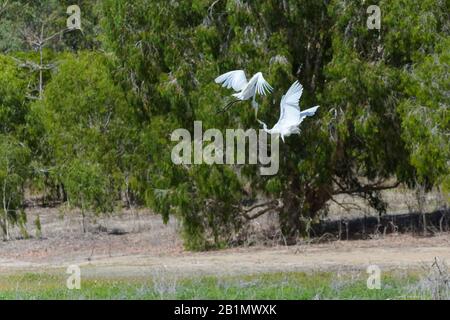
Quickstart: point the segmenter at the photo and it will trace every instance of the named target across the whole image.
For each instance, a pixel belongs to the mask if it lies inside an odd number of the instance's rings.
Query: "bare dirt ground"
[[[19,231],[15,231],[15,240],[0,243],[0,275],[22,272],[42,272],[62,270],[73,264],[82,266],[84,275],[111,277],[137,277],[151,275],[163,271],[168,273],[188,275],[225,274],[252,274],[261,272],[312,271],[351,269],[362,269],[372,264],[391,269],[409,269],[431,264],[435,256],[450,263],[450,233],[441,233],[428,238],[402,234],[394,234],[367,240],[339,241],[316,244],[305,243],[289,247],[280,245],[268,246],[259,245],[198,253],[185,251],[177,231],[177,223],[173,220],[164,226],[160,217],[147,211],[139,211],[139,219],[134,212],[126,212],[122,215],[98,219],[89,223],[89,232],[83,234],[79,215],[74,212],[62,213],[61,209],[36,207],[28,209],[28,229],[31,236],[35,234],[33,222],[39,214],[42,227],[42,239],[20,240]]]

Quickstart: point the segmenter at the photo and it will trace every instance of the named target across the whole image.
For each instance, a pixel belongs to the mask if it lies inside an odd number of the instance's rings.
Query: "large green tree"
[[[30,131],[40,138],[39,142],[34,142],[40,154],[44,154],[41,158],[42,171],[57,185],[61,186],[70,204],[81,209],[83,217],[90,211],[97,212],[111,212],[114,208],[114,201],[120,200],[120,192],[124,190],[126,167],[129,163],[124,163],[124,154],[129,145],[133,145],[135,127],[133,123],[133,112],[128,109],[121,89],[111,80],[107,59],[102,54],[86,53],[70,54],[60,58],[58,69],[47,86],[44,99],[33,104],[30,116]]]
[[[139,125],[143,133],[141,143],[150,151],[149,174],[141,177],[141,186],[146,192],[147,203],[167,219],[172,212],[181,218],[188,246],[196,248],[207,246],[210,239],[217,245],[230,239],[231,235],[256,214],[247,204],[263,199],[269,199],[266,209],[278,211],[283,232],[289,240],[304,232],[334,195],[344,193],[361,196],[380,212],[387,210],[379,191],[405,183],[412,186],[417,179],[418,172],[432,186],[448,173],[448,103],[446,94],[448,69],[445,53],[449,50],[448,1],[378,1],[382,14],[381,30],[369,30],[366,25],[368,5],[363,2],[319,1],[150,1],[106,0],[104,4],[104,24],[108,48],[112,49],[119,61],[123,88],[131,92],[130,98],[139,113]],[[194,120],[202,120],[204,128],[254,128],[258,127],[250,107],[242,105],[221,116],[213,116],[216,110],[227,102],[226,93],[213,83],[214,77],[226,71],[243,68],[248,75],[261,70],[276,88],[272,97],[263,101],[260,117],[273,124],[278,116],[278,100],[296,78],[304,85],[303,107],[319,102],[321,106],[319,115],[305,123],[301,135],[291,137],[281,147],[280,173],[272,177],[259,176],[256,166],[174,166],[170,160],[169,134],[177,127],[192,129]],[[432,133],[425,123],[421,134],[413,121],[424,121],[412,112],[419,101],[428,110],[437,126]],[[423,155],[423,148],[433,148],[434,154]],[[425,167],[422,157],[433,163]],[[436,72],[438,76],[437,84],[433,77]],[[429,99],[434,90],[439,93]],[[421,139],[425,133],[431,139]],[[280,205],[273,206],[274,198]]]

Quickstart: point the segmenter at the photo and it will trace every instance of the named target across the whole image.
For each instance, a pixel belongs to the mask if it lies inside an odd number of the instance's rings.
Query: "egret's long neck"
[[[255,113],[255,117],[257,118],[259,106],[260,105],[256,102],[255,97],[256,96],[253,96],[252,105],[253,109],[254,107]]]
[[[266,124],[263,122],[257,119],[258,122],[263,126],[263,130],[268,133],[271,133],[271,130],[268,129]]]

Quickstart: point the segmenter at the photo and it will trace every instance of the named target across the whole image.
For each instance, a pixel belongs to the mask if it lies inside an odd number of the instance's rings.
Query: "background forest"
[[[450,85],[449,74],[450,52],[450,0],[357,1],[329,0],[178,0],[50,0],[46,1],[0,0],[0,233],[6,241],[12,228],[23,228],[27,218],[24,211],[26,197],[32,194],[42,195],[42,204],[63,203],[80,211],[83,216],[115,213],[123,206],[150,208],[166,221],[173,215],[181,222],[185,246],[189,249],[202,249],[227,245],[234,234],[246,226],[249,221],[267,212],[277,212],[281,229],[287,241],[293,241],[327,213],[327,203],[340,193],[360,196],[383,215],[387,207],[380,191],[402,185],[412,188],[439,189],[447,195],[450,189]],[[181,166],[172,164],[170,133],[177,128],[193,129],[194,120],[201,120],[204,128],[259,128],[251,108],[238,106],[219,116],[214,113],[228,102],[227,92],[213,82],[220,73],[242,68],[250,75],[260,70],[276,90],[262,102],[259,115],[269,123],[277,122],[280,98],[296,79],[305,87],[301,103],[305,106],[320,105],[319,113],[303,127],[301,135],[292,136],[280,145],[280,172],[274,176],[261,176],[256,165],[203,165]],[[81,8],[81,30],[66,30],[67,7],[75,3]],[[381,30],[368,30],[366,8],[372,4],[381,7]]]

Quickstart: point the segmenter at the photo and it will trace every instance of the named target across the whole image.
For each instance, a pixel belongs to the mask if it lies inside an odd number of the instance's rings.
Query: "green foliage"
[[[111,192],[111,188],[109,180],[99,164],[78,160],[74,160],[67,165],[62,175],[62,179],[68,195],[68,204],[81,209],[83,215],[90,211],[99,213],[104,212],[109,212],[113,211],[114,197]]]
[[[25,124],[25,119],[28,109],[28,105],[25,97],[26,93],[27,84],[24,73],[20,71],[15,62],[9,56],[0,55],[0,134],[18,133]]]
[[[109,76],[108,68],[103,57],[92,53],[84,53],[77,56],[68,55],[60,60],[60,65],[57,72],[47,86],[44,101],[36,103],[35,112],[42,113],[43,119],[54,154],[53,156],[58,160],[78,158],[104,158],[113,157],[114,149],[110,149],[112,143],[108,139],[113,134],[109,134],[119,125],[123,125],[122,119],[118,118],[118,113],[123,112],[124,100],[120,90],[116,87]]]
[[[28,148],[11,136],[0,135],[0,202],[1,206],[0,223],[0,229],[5,239],[9,239],[10,226],[18,224],[22,229],[26,222],[23,209],[25,183],[29,175],[29,169],[28,165],[30,160],[30,154]]]
[[[66,22],[69,15],[65,12],[69,6],[76,4],[81,8],[81,23],[83,31],[78,31],[66,32],[53,39],[49,45],[52,50],[61,51],[69,49],[71,50],[94,49],[100,45],[100,39],[98,39],[100,33],[99,22],[99,3],[102,1],[84,0],[54,0],[38,1],[17,0],[13,1],[7,1],[7,4],[2,12],[0,27],[0,52],[14,52],[27,50],[31,49],[32,43],[42,32],[45,39],[67,28]]]
[[[448,142],[449,117],[448,112],[449,99],[446,93],[449,89],[448,71],[450,40],[449,1],[426,1],[380,1],[378,5],[382,8],[382,27],[380,33],[371,32],[364,28],[356,27],[362,7],[355,3],[351,4],[340,18],[337,25],[344,37],[335,37],[336,52],[341,53],[345,50],[351,53],[347,62],[336,60],[329,70],[334,73],[336,81],[330,83],[332,90],[338,92],[336,99],[340,99],[342,104],[359,98],[366,88],[367,94],[362,97],[368,101],[358,104],[372,107],[378,99],[380,117],[384,121],[368,122],[371,118],[363,108],[365,114],[360,116],[368,125],[367,130],[378,132],[379,146],[369,145],[362,155],[378,152],[383,147],[386,154],[381,156],[389,162],[376,158],[376,163],[389,170],[394,163],[398,165],[394,171],[401,180],[410,184],[417,182],[429,188],[438,186],[448,179],[448,161],[450,149]],[[336,1],[334,14],[342,8],[342,3]],[[346,72],[334,72],[346,66],[353,66]],[[361,141],[367,142],[367,139],[359,137]],[[351,136],[356,138],[352,131]]]
[[[39,239],[42,237],[42,229],[41,224],[40,217],[41,216],[37,215],[34,222],[36,233],[35,232],[35,237]]]
[[[450,114],[449,110],[450,100],[450,82],[448,78],[450,71],[450,40],[448,37],[438,45],[434,54],[427,56],[416,61],[411,72],[404,72],[404,83],[408,98],[404,99],[399,106],[402,117],[403,136],[411,152],[411,163],[417,170],[419,182],[429,188],[436,185],[441,185],[446,191],[450,191],[450,167],[448,162],[450,158],[450,142],[449,138],[450,122]]]
[[[63,183],[66,188],[68,198],[72,205],[85,209],[108,212],[112,210],[112,199],[117,198],[124,179],[125,170],[121,158],[133,136],[133,128],[127,130],[126,126],[130,124],[132,119],[132,113],[125,109],[125,101],[121,90],[111,80],[106,58],[101,55],[90,53],[83,53],[77,56],[68,55],[61,59],[58,71],[53,77],[46,90],[45,98],[34,105],[32,111],[36,124],[40,126],[45,138],[46,149],[49,153],[43,162],[54,179]],[[81,186],[86,186],[84,191]]]

